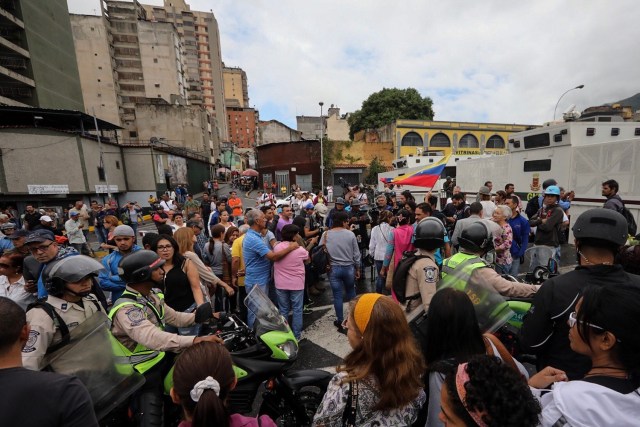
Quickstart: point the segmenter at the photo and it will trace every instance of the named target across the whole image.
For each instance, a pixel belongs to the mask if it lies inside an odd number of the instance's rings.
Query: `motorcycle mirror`
[[[213,317],[213,312],[212,307],[210,302],[206,302],[197,307],[195,314],[195,323],[202,323],[209,319]]]

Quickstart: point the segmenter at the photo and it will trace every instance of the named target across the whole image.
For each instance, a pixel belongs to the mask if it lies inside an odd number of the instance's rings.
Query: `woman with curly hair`
[[[496,426],[505,427],[533,427],[538,425],[541,408],[538,402],[532,393],[523,377],[496,358],[484,355],[471,357],[468,362],[458,365],[446,378],[441,391],[441,410],[439,416],[440,421],[447,427],[451,426],[480,427]]]
[[[356,298],[351,304],[350,313],[344,323],[349,343],[353,350],[344,358],[344,364],[337,367],[337,373],[331,381],[323,400],[314,418],[313,426],[320,427],[341,425],[358,426],[371,426],[390,425],[398,427],[411,425],[416,419],[420,408],[425,402],[422,378],[424,367],[422,356],[411,333],[401,306],[381,294],[367,293]]]
[[[258,420],[238,414],[230,414],[226,406],[227,397],[237,384],[237,379],[233,370],[231,356],[224,346],[208,342],[201,342],[188,348],[179,355],[175,363],[173,378],[173,386],[170,392],[173,402],[181,406],[183,410],[185,420],[180,423],[178,427],[247,427],[252,426],[275,427],[276,425],[268,416],[262,415]]]
[[[570,314],[568,319],[570,347],[575,352],[590,358],[592,366],[583,379],[567,382],[566,372],[550,367],[545,368],[529,380],[529,385],[541,390],[555,382],[550,393],[542,395],[542,426],[568,425],[573,426],[627,426],[638,425],[640,418],[640,345],[640,332],[635,324],[640,317],[640,288],[632,284],[610,284],[603,286],[593,286],[586,288],[576,306],[576,311]]]

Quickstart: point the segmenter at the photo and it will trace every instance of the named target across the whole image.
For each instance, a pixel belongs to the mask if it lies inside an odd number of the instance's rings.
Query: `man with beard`
[[[389,211],[392,209],[388,205],[386,196],[383,194],[381,194],[376,197],[375,202],[375,207],[369,211],[369,215],[371,219],[371,227],[373,228],[379,224],[379,216],[382,211]]]

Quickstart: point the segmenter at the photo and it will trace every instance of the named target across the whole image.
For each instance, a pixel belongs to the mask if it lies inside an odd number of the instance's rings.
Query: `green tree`
[[[391,88],[384,88],[380,91],[372,94],[362,103],[362,108],[349,116],[348,121],[350,128],[349,136],[353,140],[355,133],[362,130],[378,128],[399,119],[416,120],[432,120],[434,115],[432,108],[432,100],[428,97],[422,97],[416,89],[412,88],[403,89]]]
[[[387,171],[387,169],[380,161],[376,155],[371,162],[367,170],[367,173],[365,179],[365,184],[376,184],[378,179],[378,173],[382,173]]]

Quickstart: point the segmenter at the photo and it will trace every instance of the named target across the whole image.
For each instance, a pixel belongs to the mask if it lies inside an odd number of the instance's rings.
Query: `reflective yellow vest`
[[[457,290],[464,291],[471,276],[476,269],[481,268],[489,267],[486,261],[474,254],[468,254],[459,252],[451,257],[444,260],[441,271],[441,279],[438,283],[438,288],[443,287],[451,287]]]
[[[163,359],[165,352],[150,349],[137,342],[136,347],[131,351],[121,343],[110,333],[113,351],[116,356],[116,364],[123,365],[121,371],[125,373],[127,366],[131,366],[137,371],[142,374],[152,368]],[[132,305],[144,309],[145,305],[151,309],[159,321],[161,329],[164,329],[164,306],[159,313],[153,304],[149,301],[142,303],[138,300],[139,294],[125,290],[121,297],[115,302],[107,317],[112,321],[117,311],[123,307]],[[157,293],[158,297],[162,300],[164,298],[163,294]]]

